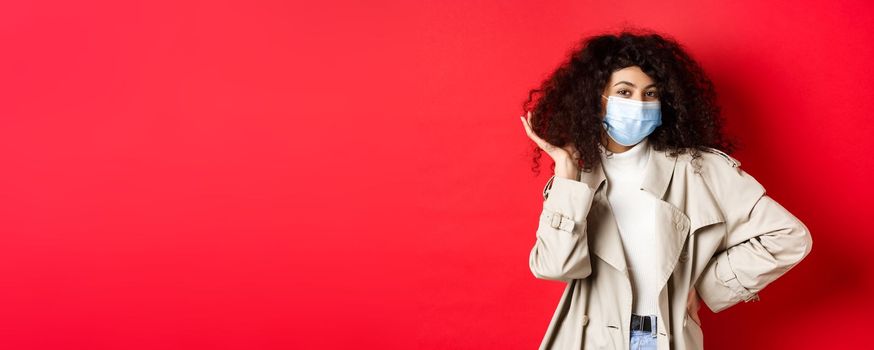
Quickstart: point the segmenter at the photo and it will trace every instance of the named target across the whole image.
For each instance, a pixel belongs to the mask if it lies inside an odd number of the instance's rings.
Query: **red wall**
[[[532,177],[528,141],[518,120],[526,93],[562,60],[568,48],[581,36],[630,24],[666,32],[684,43],[715,80],[731,131],[745,146],[735,155],[777,200],[805,222],[814,236],[814,249],[805,261],[761,293],[761,303],[741,304],[718,314],[702,311],[707,349],[804,349],[865,347],[872,304],[872,231],[864,222],[871,217],[872,141],[874,30],[869,1],[678,1],[670,4],[648,1],[476,1],[366,1],[292,3],[277,1],[9,1],[0,6],[0,29],[4,52],[0,57],[0,184],[0,347],[10,349],[533,349],[539,344],[564,285],[534,278],[526,265],[542,203],[540,191],[548,173]]]

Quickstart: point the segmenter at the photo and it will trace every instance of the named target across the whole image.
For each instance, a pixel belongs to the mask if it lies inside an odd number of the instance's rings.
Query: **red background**
[[[777,200],[809,226],[816,244],[807,259],[761,293],[761,303],[741,304],[718,314],[701,310],[708,349],[854,348],[867,346],[872,300],[871,216],[874,25],[870,1],[743,1],[644,1],[366,1],[288,3],[284,1],[13,1],[0,7],[2,93],[0,99],[0,347],[7,349],[262,349],[315,348],[534,349],[540,342],[564,284],[534,279],[527,265],[550,163],[537,178],[530,172],[530,146],[518,118],[526,94],[564,58],[569,47],[584,35],[635,25],[668,33],[687,46],[715,81],[731,132],[744,144],[735,155]]]

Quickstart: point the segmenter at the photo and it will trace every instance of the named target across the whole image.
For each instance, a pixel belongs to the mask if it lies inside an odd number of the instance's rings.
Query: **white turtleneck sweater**
[[[607,197],[616,219],[622,240],[632,285],[633,295],[632,313],[639,315],[650,315],[658,313],[658,300],[657,251],[654,226],[656,198],[641,188],[651,148],[647,137],[627,151],[610,155],[601,154],[603,168],[608,182]]]

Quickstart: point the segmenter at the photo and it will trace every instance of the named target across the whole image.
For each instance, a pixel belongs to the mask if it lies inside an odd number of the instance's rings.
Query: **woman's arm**
[[[714,313],[728,308],[742,301],[759,300],[758,292],[787,272],[810,253],[812,245],[812,239],[808,229],[802,222],[767,194],[761,184],[738,166],[732,166],[719,159],[711,159],[710,165],[704,167],[705,181],[719,202],[725,217],[726,233],[721,246],[709,263],[696,283],[697,290],[702,299]]]
[[[589,276],[592,271],[586,234],[586,218],[590,209],[595,192],[586,184],[582,182],[558,176],[554,176],[550,179],[552,187],[544,191],[545,198],[536,234],[536,242],[530,253],[529,260],[529,267],[534,276],[541,279],[565,281],[585,278]]]

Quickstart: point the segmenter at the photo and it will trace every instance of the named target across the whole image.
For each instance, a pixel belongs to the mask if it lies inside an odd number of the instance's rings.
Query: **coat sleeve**
[[[580,279],[588,277],[592,271],[586,234],[586,218],[591,207],[594,195],[594,191],[584,182],[554,176],[550,178],[551,188],[544,191],[545,198],[536,233],[536,240],[529,256],[529,268],[536,278],[549,280],[568,281],[572,279]]]
[[[719,202],[725,218],[726,232],[720,247],[711,259],[696,283],[696,288],[702,299],[714,313],[724,310],[742,301],[747,302],[759,299],[758,293],[769,284],[787,272],[809,254],[813,242],[808,229],[802,222],[767,194],[761,184],[738,166],[732,166],[716,158],[704,169],[705,182]]]

